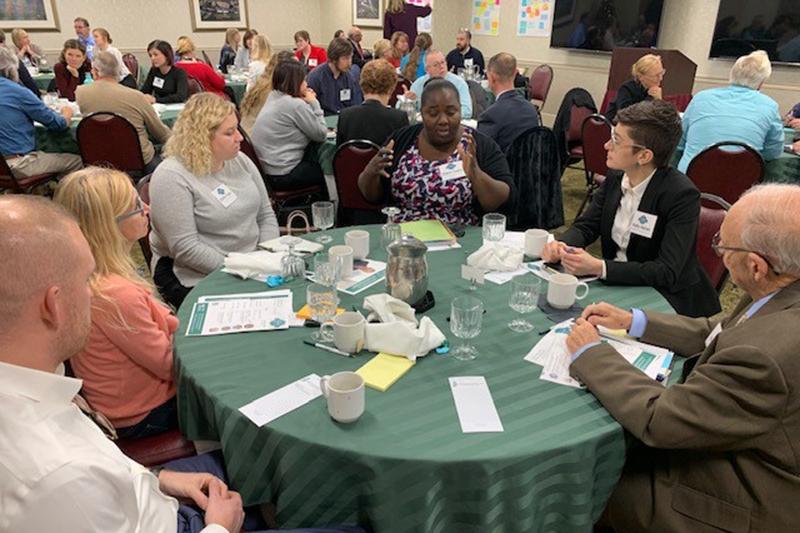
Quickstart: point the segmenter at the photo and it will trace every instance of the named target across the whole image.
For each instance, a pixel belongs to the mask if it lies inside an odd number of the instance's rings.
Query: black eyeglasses
[[[140,197],[137,196],[135,205],[134,209],[128,212],[116,217],[116,222],[121,222],[127,219],[138,215],[144,212],[144,205]]]
[[[729,247],[720,245],[721,235],[720,237],[720,232],[717,232],[712,239],[711,247],[718,257],[723,257],[725,251],[751,253],[756,254],[764,260],[776,276],[780,274],[774,267],[768,258],[762,253],[752,250],[739,247]]]

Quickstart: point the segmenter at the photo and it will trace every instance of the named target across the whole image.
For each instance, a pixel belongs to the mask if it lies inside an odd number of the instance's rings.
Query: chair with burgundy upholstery
[[[122,57],[123,62],[130,72],[136,81],[137,87],[139,83],[138,75],[139,77],[139,67],[138,60],[134,54],[130,53],[125,53]]]
[[[123,117],[114,113],[106,112],[97,112],[83,118],[78,125],[76,135],[81,156],[84,166],[94,165],[110,167],[140,178],[144,174],[145,162],[143,158],[139,136],[134,126]]]
[[[738,142],[727,141],[718,143],[707,148],[695,156],[688,165],[686,174],[702,193],[709,193],[720,197],[730,204],[735,203],[742,194],[752,186],[760,182],[764,173],[764,161],[760,154],[748,145]]]
[[[148,225],[147,235],[146,235],[138,240],[144,258],[149,270],[151,267],[152,251],[149,243],[150,225]],[[150,177],[149,175],[140,180],[136,187],[139,195],[142,202],[149,205],[150,203],[149,189],[150,181]]]
[[[612,125],[606,117],[600,114],[592,114],[584,119],[581,129],[581,139],[583,151],[584,165],[587,187],[587,193],[576,214],[576,218],[581,214],[585,206],[591,199],[594,193],[605,181],[608,170],[606,163],[606,154],[605,145],[611,138]]]
[[[358,177],[370,160],[380,150],[379,146],[368,140],[351,140],[338,147],[333,159],[333,168],[338,198],[338,222],[342,226],[369,224],[384,222],[380,210],[384,206],[368,202],[363,196],[358,186]]]
[[[15,193],[31,193],[33,189],[48,182],[57,180],[59,174],[51,173],[27,177],[15,177],[12,172],[5,158],[0,157],[0,190],[9,190]]]
[[[388,102],[388,107],[394,107],[398,99],[398,96],[404,94],[404,92],[410,88],[411,83],[402,76],[398,76],[398,80]]]
[[[187,76],[188,95],[191,96],[198,93],[204,92],[204,88],[201,82],[195,78],[191,76]]]
[[[585,119],[594,113],[591,108],[573,105],[571,109],[570,118],[570,126],[566,133],[566,144],[568,155],[567,165],[571,168],[580,168],[572,166],[584,159],[584,152],[582,144],[582,126]]]
[[[731,204],[718,196],[706,193],[701,193],[701,201],[714,207],[701,206],[696,246],[696,253],[702,266],[719,294],[723,289],[728,273],[722,258],[715,253],[712,247],[713,238],[719,231]]]
[[[664,96],[663,100],[673,104],[679,112],[685,112],[685,111],[692,99],[692,94],[674,94],[670,95]]]
[[[286,218],[291,211],[298,209],[309,211],[311,203],[318,200],[327,200],[327,191],[323,185],[316,185],[300,189],[285,191],[277,191],[272,186],[270,178],[264,171],[250,138],[240,125],[238,129],[243,138],[239,149],[252,160],[259,172],[263,180],[277,217],[280,224],[285,224]]]
[[[138,463],[146,467],[154,467],[174,460],[197,455],[196,449],[193,443],[183,437],[179,430],[171,430],[161,434],[135,439],[120,439],[115,442],[124,454]]]
[[[535,106],[539,109],[544,107],[554,76],[552,68],[546,64],[542,64],[535,68],[530,77],[530,88],[531,100],[540,100],[541,106]]]
[[[616,96],[616,89],[611,89],[606,91],[603,101],[600,108],[600,114],[605,115],[610,104]]]

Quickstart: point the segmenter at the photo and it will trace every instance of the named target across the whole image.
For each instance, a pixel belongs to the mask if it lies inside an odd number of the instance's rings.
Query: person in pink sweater
[[[103,413],[114,425],[120,438],[137,438],[162,432],[177,427],[175,388],[173,373],[173,336],[179,321],[154,295],[153,285],[138,274],[130,255],[131,247],[149,232],[149,207],[142,202],[127,176],[119,171],[96,167],[89,167],[69,175],[60,182],[54,200],[74,214],[89,244],[96,263],[96,268],[90,281],[92,289],[91,333],[84,349],[69,360],[76,375],[83,380],[82,394],[93,408]]]

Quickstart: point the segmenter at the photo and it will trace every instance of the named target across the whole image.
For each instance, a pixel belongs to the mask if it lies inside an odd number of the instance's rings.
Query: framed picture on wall
[[[54,0],[4,0],[0,2],[0,28],[20,28],[28,30],[50,30],[59,31],[59,26]]]
[[[232,27],[241,28],[243,29],[248,27],[246,0],[189,0],[192,16],[193,30],[222,30]]]
[[[353,0],[353,25],[371,27],[381,27],[383,17],[382,0]]]

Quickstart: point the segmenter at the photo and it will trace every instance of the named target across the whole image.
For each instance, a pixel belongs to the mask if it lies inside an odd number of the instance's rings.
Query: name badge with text
[[[351,97],[351,91],[348,87],[347,89],[341,89],[339,93],[339,95],[340,101],[345,102],[350,101]]]
[[[309,58],[308,61],[308,66],[311,67],[316,67],[318,64],[318,60],[314,58]]]
[[[634,216],[631,228],[631,233],[637,235],[647,238],[652,238],[653,233],[658,219],[657,215],[641,212],[643,211],[637,211]]]
[[[218,184],[211,190],[217,200],[226,208],[236,201],[237,197],[225,184]]]
[[[158,77],[154,77],[153,84],[154,87],[159,88],[163,88],[165,80],[162,78]]]
[[[464,178],[466,175],[463,168],[463,162],[460,160],[457,160],[439,165],[437,169],[443,181],[446,182],[452,180]]]

